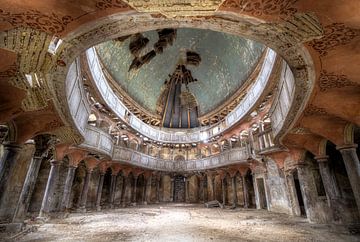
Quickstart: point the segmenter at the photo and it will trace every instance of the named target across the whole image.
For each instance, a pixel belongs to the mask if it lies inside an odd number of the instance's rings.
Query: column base
[[[24,223],[8,223],[4,224],[0,224],[0,231],[8,233],[17,233],[21,231],[25,225]]]
[[[96,211],[99,211],[97,212],[101,211],[101,206],[96,206]]]
[[[81,207],[77,209],[77,212],[84,213],[86,213],[86,208],[85,207]]]

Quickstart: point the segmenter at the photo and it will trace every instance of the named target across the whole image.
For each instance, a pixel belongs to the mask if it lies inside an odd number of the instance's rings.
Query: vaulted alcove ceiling
[[[202,61],[197,65],[186,64],[187,69],[191,71],[192,77],[197,80],[188,84],[189,90],[195,97],[198,103],[199,115],[204,115],[215,109],[234,94],[244,83],[257,65],[264,49],[263,45],[257,42],[237,36],[208,30],[200,29],[181,28],[176,30],[172,43],[168,43],[161,51],[156,51],[156,55],[145,63],[135,68],[130,68],[136,55],[140,58],[155,50],[154,46],[159,40],[159,35],[157,31],[151,31],[140,34],[144,41],[139,41],[144,47],[139,51],[130,51],[130,45],[136,38],[132,36],[106,42],[98,45],[96,49],[104,66],[122,90],[134,100],[136,104],[151,113],[156,115],[158,100],[165,83],[174,72],[178,64],[182,62],[188,51],[198,54]]]

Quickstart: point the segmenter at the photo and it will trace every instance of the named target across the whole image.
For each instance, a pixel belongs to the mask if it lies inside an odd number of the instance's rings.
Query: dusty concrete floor
[[[18,241],[360,241],[360,237],[352,236],[340,228],[328,225],[316,225],[307,223],[304,218],[294,218],[283,214],[271,213],[266,211],[237,209],[233,210],[224,210],[217,208],[207,209],[199,205],[165,204],[167,205],[152,205],[143,207],[109,210],[98,212],[90,212],[86,214],[71,214],[67,219],[54,219],[39,227],[37,231],[28,234],[18,239]]]

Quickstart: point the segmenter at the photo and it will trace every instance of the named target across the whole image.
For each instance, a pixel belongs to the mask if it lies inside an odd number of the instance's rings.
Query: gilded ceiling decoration
[[[157,101],[160,96],[160,91],[164,82],[174,72],[178,65],[182,63],[189,64],[182,73],[187,77],[180,79],[188,83],[189,91],[196,97],[199,107],[199,115],[204,114],[212,110],[234,94],[244,83],[255,68],[264,49],[263,45],[240,37],[207,30],[195,29],[177,29],[177,31],[167,30],[168,34],[164,35],[164,31],[149,31],[121,41],[114,40],[103,43],[96,47],[101,60],[109,73],[118,83],[121,89],[125,92],[138,104],[150,112],[157,114]],[[142,59],[146,56],[146,63],[134,64],[136,59]],[[161,42],[161,51],[157,49]],[[150,59],[148,53],[154,53]],[[161,36],[168,36],[163,38]]]

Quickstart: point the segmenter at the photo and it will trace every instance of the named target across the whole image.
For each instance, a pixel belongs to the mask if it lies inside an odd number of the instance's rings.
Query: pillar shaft
[[[174,178],[171,178],[171,198],[170,198],[173,203],[175,200],[175,183]]]
[[[316,205],[317,201],[317,194],[315,194],[315,192],[316,188],[315,188],[313,183],[310,178],[311,175],[307,166],[302,164],[298,166],[297,171],[298,169],[298,175],[301,191],[303,197],[304,205],[307,217],[310,222],[314,222],[318,221]]]
[[[101,199],[103,186],[105,173],[101,173],[100,176],[98,185],[97,189],[96,202],[96,207],[97,211],[100,211],[101,209]]]
[[[16,210],[13,221],[21,221],[24,219],[29,207],[31,198],[34,190],[40,167],[42,161],[42,157],[33,157],[30,164],[20,196]]]
[[[188,179],[186,176],[185,181],[185,202],[189,202],[188,186]]]
[[[19,145],[10,143],[4,143],[4,153],[0,161],[0,200],[2,199],[5,194],[6,188],[9,185],[8,182],[10,174],[12,174],[14,166],[15,166],[15,162],[21,148]]]
[[[134,177],[134,181],[133,196],[133,203],[135,203],[136,205],[137,199],[137,185],[138,177],[136,176]]]
[[[112,208],[114,207],[113,203],[114,203],[115,192],[116,182],[117,175],[113,174],[111,176],[110,191],[110,207]]]
[[[247,184],[245,175],[242,175],[242,179],[243,191],[244,204],[244,208],[248,208],[249,206],[249,196]]]
[[[146,197],[145,199],[146,203],[150,203],[151,201],[151,187],[152,177],[151,175],[147,178],[146,187]]]
[[[212,176],[210,177],[211,181],[212,195],[213,200],[216,200],[216,196],[215,181],[215,177]]]
[[[206,193],[207,195],[207,187],[206,180],[204,180],[208,178],[204,177],[202,185],[203,185],[203,201],[204,203],[207,202],[206,199],[207,201],[206,197],[207,199]]]
[[[159,203],[160,201],[160,178],[156,179],[156,202]]]
[[[128,177],[124,176],[123,177],[123,185],[121,193],[121,203],[124,208],[126,205],[126,193],[127,185]]]
[[[222,204],[225,205],[226,203],[226,191],[225,182],[225,178],[223,178],[222,180],[221,178],[222,188]]]
[[[63,195],[61,205],[61,209],[62,211],[70,209],[71,203],[70,205],[70,200],[71,190],[75,174],[76,167],[72,166],[69,166],[68,169],[66,180],[65,182]]]
[[[81,195],[80,206],[81,209],[85,211],[86,207],[88,191],[89,189],[89,185],[91,177],[92,171],[88,171],[87,169],[85,179]]]
[[[343,158],[346,169],[348,176],[353,192],[356,202],[358,209],[359,215],[360,213],[360,166],[359,159],[357,155],[356,150],[357,145],[352,145],[354,146],[344,147],[340,147],[338,148]]]
[[[236,176],[233,176],[232,179],[232,183],[233,197],[232,197],[233,199],[232,204],[233,202],[233,207],[236,207],[237,205],[237,199],[236,184]]]
[[[42,217],[47,216],[50,210],[50,202],[51,202],[55,187],[56,187],[59,174],[59,170],[61,162],[61,161],[52,160],[51,162],[51,166],[45,190],[39,215],[39,217]]]
[[[289,196],[291,204],[292,209],[292,213],[297,216],[301,216],[301,212],[298,200],[298,198],[295,186],[294,178],[292,174],[290,173],[285,175],[287,187],[289,191]]]

